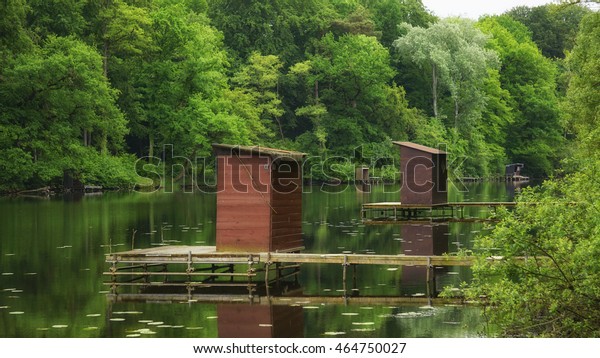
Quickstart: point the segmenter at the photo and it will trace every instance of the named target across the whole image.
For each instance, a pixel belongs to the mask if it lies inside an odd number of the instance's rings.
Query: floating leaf
[[[136,311],[121,311],[117,312],[113,312],[113,314],[122,315],[136,315],[141,314],[144,312]]]

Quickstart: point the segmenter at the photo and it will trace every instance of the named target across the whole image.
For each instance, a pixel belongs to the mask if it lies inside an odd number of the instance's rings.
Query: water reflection
[[[106,300],[108,288],[103,282],[103,273],[107,268],[104,254],[165,244],[196,245],[215,245],[215,197],[211,194],[139,194],[106,193],[101,196],[84,196],[43,200],[24,198],[0,198],[0,337],[125,337],[131,335],[166,337],[218,337],[218,305],[226,302],[201,301],[197,294],[190,299],[184,291],[181,299],[126,301],[125,292],[117,301]],[[304,313],[303,329],[305,337],[320,337],[344,331],[344,337],[413,337],[420,336],[453,337],[479,334],[481,319],[478,307],[434,305],[434,315],[425,308],[427,291],[426,276],[410,275],[408,267],[358,266],[356,272],[356,286],[349,284],[348,289],[356,287],[358,296],[343,292],[341,265],[303,265],[299,280],[301,291],[289,285],[285,294],[265,296],[257,292],[255,298],[278,300],[277,306],[301,306]],[[373,185],[370,192],[359,193],[353,188],[337,194],[326,194],[317,189],[303,195],[303,233],[307,253],[409,254],[406,250],[436,249],[436,245],[446,245],[450,254],[473,248],[477,235],[488,229],[485,223],[448,223],[446,240],[425,242],[426,232],[420,233],[423,240],[410,243],[402,225],[365,226],[360,219],[360,205],[364,202],[397,201],[398,193],[393,186]],[[511,201],[511,186],[503,183],[477,183],[469,186],[470,193],[449,192],[450,201]],[[445,271],[435,269],[436,290],[470,280],[470,269],[453,267]],[[249,302],[247,292],[242,292],[235,300],[243,299],[244,306],[251,310],[257,302]],[[164,305],[152,302],[172,302]]]
[[[218,324],[218,336],[221,338],[299,338],[304,337],[304,311],[302,307],[298,306],[279,306],[269,305],[259,306],[240,304],[217,304]]]
[[[433,223],[429,224],[421,223],[404,223],[401,227],[403,242],[402,247],[405,255],[435,256],[440,256],[449,252],[448,236],[449,234],[449,227],[447,223]],[[441,289],[436,286],[436,276],[444,274],[448,271],[447,267],[407,266],[402,268],[402,272],[401,281],[403,286],[419,286],[425,282],[427,286],[427,291],[426,295],[434,298]]]

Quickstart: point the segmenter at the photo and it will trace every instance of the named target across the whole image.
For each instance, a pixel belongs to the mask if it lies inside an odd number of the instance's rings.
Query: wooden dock
[[[380,202],[378,203],[367,203],[362,205],[361,212],[361,217],[363,221],[376,220],[403,220],[420,217],[430,218],[459,219],[464,219],[464,209],[477,207],[480,208],[490,208],[495,209],[499,207],[512,207],[516,206],[516,202],[450,202],[446,203],[429,205],[407,204],[403,204],[399,202]]]
[[[472,266],[477,258],[468,256],[420,256],[396,255],[354,254],[322,254],[291,252],[218,252],[214,246],[164,246],[151,248],[113,253],[106,255],[106,262],[110,264],[109,270],[103,274],[111,278],[105,284],[111,287],[114,294],[119,286],[135,286],[143,288],[172,286],[186,288],[191,292],[196,288],[233,287],[245,287],[252,293],[261,282],[268,288],[270,284],[292,277],[297,279],[301,264],[337,264],[343,266],[342,279],[345,289],[349,267],[355,281],[356,265],[409,266],[423,266],[428,268],[426,280],[429,288],[435,279],[433,273],[434,267],[453,266]],[[261,278],[257,277],[260,272]]]
[[[277,252],[244,253],[218,252],[214,246],[164,246],[147,249],[136,250],[107,254],[106,262],[113,264],[169,264],[173,263],[190,264],[251,264],[299,263],[322,264],[369,265],[376,265],[413,266],[430,264],[436,266],[469,266],[473,264],[475,257],[443,256],[420,256],[398,255],[352,254],[325,254]]]

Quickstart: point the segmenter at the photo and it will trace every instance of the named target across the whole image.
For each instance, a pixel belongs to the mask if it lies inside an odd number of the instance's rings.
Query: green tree
[[[522,23],[528,28],[532,35],[532,39],[541,51],[544,56],[551,58],[565,58],[566,51],[570,51],[573,47],[581,19],[587,14],[591,12],[587,7],[575,5],[568,6],[555,4],[541,5],[543,6],[532,7],[520,6],[513,9],[505,14]]]
[[[89,0],[28,0],[31,10],[28,15],[28,26],[39,38],[44,38],[51,34],[59,36],[67,36],[71,35],[78,36],[82,36],[85,28],[88,24],[83,11]]]
[[[460,19],[445,19],[426,28],[414,27],[404,23],[406,34],[393,42],[401,57],[415,64],[428,74],[431,85],[431,106],[434,117],[444,121],[449,129],[450,149],[454,155],[465,155],[469,157],[465,164],[464,173],[471,175],[488,175],[488,163],[491,151],[487,146],[487,141],[479,130],[482,125],[482,117],[486,107],[486,98],[494,93],[486,92],[491,82],[490,71],[497,67],[498,60],[496,54],[485,47],[488,39],[471,21]]]
[[[600,267],[596,258],[600,248],[600,217],[598,213],[598,203],[600,199],[598,176],[600,169],[600,149],[597,137],[589,131],[597,131],[598,101],[593,96],[597,91],[592,90],[597,83],[598,63],[600,52],[600,17],[597,12],[584,18],[573,52],[569,57],[569,63],[574,67],[568,92],[570,96],[564,105],[577,136],[578,148],[575,152],[573,169],[564,179],[548,181],[540,188],[526,190],[519,198],[519,203],[515,211],[503,211],[500,216],[501,221],[489,235],[478,240],[481,260],[475,268],[472,288],[467,291],[471,297],[483,300],[486,305],[486,315],[504,336],[583,337],[598,337],[600,330]],[[491,256],[502,257],[502,262],[492,263],[486,259]]]
[[[318,148],[305,148],[305,150],[324,153],[327,148],[331,154],[351,155],[355,148],[365,143],[379,142],[391,139],[405,138],[415,134],[415,127],[422,117],[418,112],[408,107],[403,88],[393,83],[394,71],[391,67],[389,52],[374,37],[346,34],[336,39],[333,34],[327,34],[318,45],[316,54],[310,56],[310,60],[294,65],[290,72],[297,82],[305,84],[302,92],[306,97],[304,103],[297,108],[295,113],[299,118],[300,125],[308,120],[309,131],[299,137],[301,143],[313,142],[318,143]]]
[[[208,13],[215,27],[223,32],[226,45],[236,61],[241,63],[255,51],[265,55],[277,55],[286,65],[302,58],[305,50],[313,39],[320,37],[336,15],[327,1],[319,0],[268,0],[264,1],[216,0],[208,0],[209,9]]]
[[[580,34],[577,38],[577,43],[567,61],[570,75],[570,83],[564,103],[565,114],[567,127],[577,134],[580,141],[587,150],[600,151],[600,141],[599,125],[600,117],[600,94],[598,90],[598,84],[600,80],[600,28],[600,17],[599,13],[593,13],[584,18],[581,24]]]
[[[272,127],[276,123],[276,130],[280,133],[282,141],[284,138],[284,133],[282,124],[280,119],[284,113],[282,106],[282,102],[279,96],[279,89],[282,64],[278,57],[273,55],[263,56],[256,52],[251,54],[248,60],[248,64],[244,66],[233,76],[232,81],[236,88],[250,96],[260,113],[259,115],[267,127]]]
[[[223,44],[222,34],[210,25],[205,14],[196,12],[194,7],[174,1],[158,2],[149,14],[151,21],[148,32],[153,47],[142,56],[133,56],[120,62],[118,67],[120,72],[115,72],[115,82],[119,79],[119,88],[123,88],[120,103],[126,109],[135,136],[144,142],[142,153],[154,156],[154,148],[158,146],[173,145],[174,155],[190,158],[210,155],[212,142],[228,142],[246,144],[258,141],[258,137],[269,132],[261,121],[263,112],[254,107],[258,102],[254,92],[250,93],[229,86],[227,77],[228,59]],[[254,74],[248,74],[248,79],[254,81]],[[187,162],[186,170],[190,168]]]
[[[485,33],[492,35],[489,46],[499,54],[502,65],[500,72],[500,81],[503,89],[508,91],[512,100],[510,104],[514,112],[514,122],[509,128],[506,145],[507,151],[511,161],[525,163],[528,171],[531,175],[540,177],[549,175],[557,163],[559,143],[562,143],[561,128],[559,123],[558,102],[556,95],[556,67],[550,60],[544,57],[530,38],[526,27],[506,16],[483,18],[478,25]]]
[[[4,189],[16,189],[25,185],[44,184],[62,179],[63,170],[74,169],[81,173],[87,170],[82,160],[83,152],[108,157],[110,153],[118,153],[122,147],[124,136],[127,132],[126,121],[116,105],[116,94],[102,73],[102,60],[94,49],[75,39],[50,36],[40,49],[17,55],[2,68],[0,75],[0,98],[2,138],[0,148],[7,156],[3,158],[3,167],[9,169],[5,173],[11,177],[3,177]]]
[[[31,48],[32,42],[26,31],[26,17],[30,9],[25,0],[8,0],[0,2],[0,27],[0,61],[10,53],[14,53],[24,51]]]
[[[361,0],[361,3],[373,14],[372,16],[376,30],[381,32],[381,43],[388,48],[392,48],[392,43],[397,39],[404,34],[403,28],[398,25],[403,23],[407,23],[413,26],[423,27],[427,27],[436,21],[435,17],[425,8],[421,0]]]

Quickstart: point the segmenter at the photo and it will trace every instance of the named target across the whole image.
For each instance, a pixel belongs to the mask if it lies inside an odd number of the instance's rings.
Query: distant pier
[[[469,207],[490,208],[495,209],[499,207],[512,207],[516,206],[516,202],[451,202],[439,204],[424,205],[414,204],[403,204],[399,202],[381,202],[377,203],[371,203],[363,204],[361,210],[361,217],[363,221],[377,220],[381,221],[390,220],[407,220],[421,217],[430,218],[464,219],[464,209]]]

